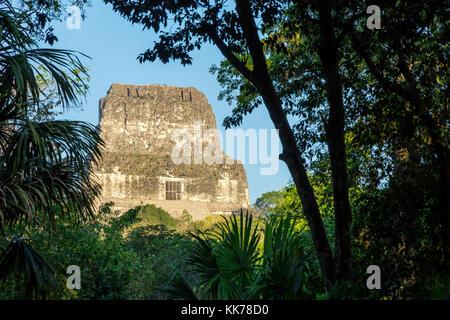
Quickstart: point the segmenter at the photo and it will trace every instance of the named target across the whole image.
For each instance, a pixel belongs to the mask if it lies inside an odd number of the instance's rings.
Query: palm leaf
[[[216,231],[216,236],[222,239],[221,243],[217,250],[221,250],[217,255],[217,261],[221,270],[228,276],[238,281],[239,285],[245,288],[253,278],[261,258],[257,249],[260,238],[258,231],[258,225],[254,226],[252,217],[248,212],[244,215],[242,209],[239,216],[233,215],[224,219],[224,221],[218,224],[218,231]]]
[[[77,213],[83,218],[92,217],[95,198],[99,195],[100,186],[90,173],[90,168],[101,156],[100,149],[103,143],[96,129],[91,125],[80,122],[66,121],[50,121],[42,123],[32,123],[28,121],[21,126],[17,131],[11,134],[4,154],[0,156],[0,227],[3,223],[16,221],[22,215],[29,216],[29,221],[36,221],[35,213],[40,212],[45,217],[53,218],[53,206],[58,206],[68,213]]]
[[[293,298],[298,294],[303,282],[303,270],[305,262],[303,258],[303,249],[300,239],[300,232],[295,229],[295,220],[289,212],[286,216],[271,216],[265,228],[263,266],[265,273],[260,285],[264,288],[267,296],[274,298]]]
[[[165,293],[168,299],[195,300],[199,300],[198,295],[194,291],[194,290],[187,280],[180,272],[176,272],[169,280],[167,285],[159,289],[161,292]]]
[[[44,298],[53,289],[57,287],[56,279],[54,277],[52,271],[43,258],[24,242],[23,239],[16,237],[9,245],[5,251],[0,257],[0,279],[4,279],[15,272],[18,272],[23,275],[25,286],[25,295],[27,299],[34,297],[40,296]]]
[[[87,75],[86,70],[80,60],[79,56],[90,58],[85,55],[75,51],[49,48],[37,48],[37,43],[32,39],[20,14],[10,5],[9,1],[5,1],[6,6],[0,9],[0,67],[1,71],[0,82],[0,98],[14,101],[22,105],[30,102],[29,98],[31,95],[31,102],[38,104],[43,93],[37,81],[37,75],[41,75],[39,68],[48,73],[56,85],[58,94],[64,107],[70,103],[78,101],[78,92],[83,90],[85,84],[82,76]]]

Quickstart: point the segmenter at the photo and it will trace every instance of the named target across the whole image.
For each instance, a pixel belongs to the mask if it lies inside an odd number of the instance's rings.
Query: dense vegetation
[[[28,246],[32,247],[46,261],[55,278],[54,285],[46,294],[48,299],[160,299],[168,297],[161,289],[175,270],[180,270],[186,278],[190,274],[182,267],[184,258],[192,248],[192,240],[188,237],[168,228],[161,219],[161,213],[169,217],[168,213],[154,207],[137,208],[122,214],[112,211],[108,204],[101,208],[95,220],[83,222],[65,219],[60,212],[55,212],[57,233],[46,231],[38,227],[26,230],[10,229],[0,246],[4,249],[7,245],[7,239],[21,233]],[[22,299],[26,297],[23,273],[11,273],[0,285],[0,299]],[[66,285],[67,276],[66,271],[69,265],[80,265],[82,274],[80,290],[69,290]],[[144,219],[151,219],[155,224],[140,225]]]
[[[8,238],[21,233],[28,246],[34,249],[47,264],[55,279],[45,296],[48,299],[325,299],[329,298],[374,299],[448,299],[447,289],[450,281],[448,274],[439,274],[432,270],[432,266],[419,257],[392,250],[396,237],[383,236],[371,246],[371,240],[364,237],[356,237],[354,255],[357,261],[354,280],[348,288],[337,288],[329,292],[325,290],[306,221],[296,213],[296,193],[291,187],[271,193],[268,201],[265,195],[257,203],[265,202],[267,216],[256,218],[244,213],[224,219],[192,222],[187,212],[182,219],[175,219],[162,209],[149,205],[130,210],[124,214],[112,211],[109,203],[101,208],[95,220],[83,222],[65,219],[60,212],[55,213],[58,233],[40,228],[10,229],[0,246],[6,247]],[[23,274],[15,271],[0,282],[0,299],[22,299],[27,297]],[[376,258],[395,272],[383,274],[383,290],[367,290],[365,281],[367,277],[365,266]],[[66,285],[67,276],[66,271],[69,265],[80,265],[82,273],[81,290],[69,290]],[[407,248],[426,254],[429,262],[433,257],[430,248]],[[333,230],[332,219],[328,219],[327,230],[331,239]],[[381,225],[379,231],[389,230],[388,226]],[[426,271],[422,277],[420,271]]]
[[[223,88],[220,96],[236,106],[224,123],[225,127],[238,126],[245,115],[263,104],[280,134],[283,151],[280,157],[288,166],[293,184],[263,195],[255,202],[256,217],[243,212],[231,217],[194,222],[187,211],[178,220],[152,204],[120,214],[111,210],[109,203],[96,212],[93,205],[101,189],[90,173],[91,164],[99,159],[103,143],[95,127],[83,122],[54,120],[55,111],[81,105],[80,97],[88,90],[88,76],[81,60],[88,57],[76,52],[41,47],[58,40],[49,23],[61,17],[64,1],[29,0],[15,8],[10,1],[0,0],[0,229],[0,299],[42,298],[59,299],[159,299],[163,298],[200,299],[449,299],[450,269],[448,105],[448,8],[448,2],[384,1],[377,3],[390,18],[382,20],[382,29],[373,30],[366,28],[366,1],[234,1],[235,6],[228,6],[226,1],[145,1],[104,0],[128,20],[160,33],[156,45],[139,56],[140,62],[179,60],[185,65],[191,62],[190,53],[208,41],[218,48],[226,60],[211,69]],[[365,282],[369,265],[381,266],[382,289],[368,290]],[[82,288],[69,290],[66,285],[68,265],[79,265],[82,270]],[[176,26],[166,29],[169,18]]]

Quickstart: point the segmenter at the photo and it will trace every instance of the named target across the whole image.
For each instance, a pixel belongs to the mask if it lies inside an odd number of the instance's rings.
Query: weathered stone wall
[[[135,85],[113,84],[105,98],[100,99],[99,122],[102,137],[106,144],[102,160],[94,170],[102,185],[101,203],[114,201],[117,209],[125,210],[138,205],[152,203],[163,208],[175,216],[180,216],[185,208],[197,220],[211,214],[226,214],[249,206],[249,195],[245,171],[241,163],[225,164],[174,164],[170,155],[176,143],[170,140],[174,129],[184,129],[194,136],[194,122],[202,123],[203,131],[216,128],[215,119],[212,109],[204,95],[194,88],[186,88],[157,85],[139,86]],[[165,200],[165,181],[181,181],[182,189],[181,200]]]

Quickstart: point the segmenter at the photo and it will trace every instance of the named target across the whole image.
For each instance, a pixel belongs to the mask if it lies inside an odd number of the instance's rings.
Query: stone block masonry
[[[106,145],[99,165],[94,168],[94,174],[102,186],[102,193],[98,204],[113,201],[117,210],[123,211],[139,205],[154,204],[162,208],[175,217],[179,217],[186,208],[196,221],[212,214],[230,214],[241,209],[249,207],[249,194],[244,166],[238,161],[232,164],[174,164],[171,158],[171,153],[175,145],[171,138],[173,130],[182,129],[194,135],[194,123],[200,121],[204,130],[216,129],[215,116],[204,94],[192,87],[175,87],[163,85],[137,85],[113,84],[105,97],[100,99],[99,112],[99,128]]]

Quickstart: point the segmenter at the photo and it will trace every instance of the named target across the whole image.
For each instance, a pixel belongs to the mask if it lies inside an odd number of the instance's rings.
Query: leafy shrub
[[[112,202],[101,207],[95,220],[86,222],[75,221],[61,212],[56,212],[55,228],[58,232],[51,231],[43,226],[25,227],[21,225],[15,225],[10,228],[6,237],[1,238],[0,248],[7,248],[9,241],[17,234],[24,235],[25,242],[36,251],[50,267],[58,285],[45,297],[51,299],[160,299],[168,296],[158,289],[165,285],[170,275],[177,269],[190,279],[192,275],[184,271],[184,256],[192,249],[192,239],[171,229],[174,225],[180,225],[177,219],[167,216],[167,212],[153,206],[138,207],[122,214],[111,210]],[[0,299],[22,299],[28,297],[23,289],[25,284],[22,275],[16,274],[0,282]],[[78,265],[81,270],[81,290],[69,290],[66,285],[67,277],[66,270],[69,265]],[[163,221],[169,224],[141,225],[145,223],[159,223]],[[185,214],[186,223],[191,221]]]
[[[25,239],[28,245],[34,248],[52,269],[58,285],[57,289],[47,296],[51,299],[125,299],[128,295],[126,288],[136,267],[137,256],[135,252],[123,246],[120,234],[126,224],[120,223],[124,218],[120,218],[109,210],[109,207],[103,207],[98,220],[83,223],[65,220],[61,217],[56,220],[56,229],[59,233],[47,232],[39,227],[29,228]],[[19,276],[0,283],[0,298],[8,299],[15,298],[25,298],[20,286],[21,280]],[[80,267],[81,273],[81,290],[69,290],[66,285],[67,276],[66,271],[69,265],[76,265]],[[11,236],[20,231],[20,225],[8,231]],[[131,211],[128,216],[135,216],[135,212]]]
[[[148,204],[138,208],[140,209],[139,213],[139,217],[142,219],[141,222],[142,225],[165,225],[170,228],[175,228],[180,225],[180,221],[174,218],[166,211],[161,208],[154,206],[156,205]]]
[[[190,279],[184,275],[176,272],[172,275],[171,280],[165,290],[171,298],[190,299],[194,298],[209,299],[296,299],[313,298],[315,293],[308,289],[310,278],[309,274],[315,274],[310,269],[315,267],[312,262],[314,258],[305,254],[302,234],[295,226],[295,220],[290,214],[285,217],[272,216],[268,221],[259,220],[265,222],[265,228],[261,229],[254,221],[251,215],[241,212],[240,216],[225,217],[212,231],[192,233],[196,241],[185,261],[191,268],[198,283],[192,283]],[[262,235],[264,237],[262,249],[260,248]]]
[[[180,234],[168,229],[166,225],[151,225],[134,228],[127,236],[125,246],[133,250],[138,255],[140,267],[134,274],[133,280],[130,284],[129,290],[131,299],[163,299],[168,297],[161,289],[166,283],[171,274],[177,271],[181,272],[184,276],[191,277],[189,272],[185,271],[184,260],[189,251],[192,250],[192,241],[188,236]]]

